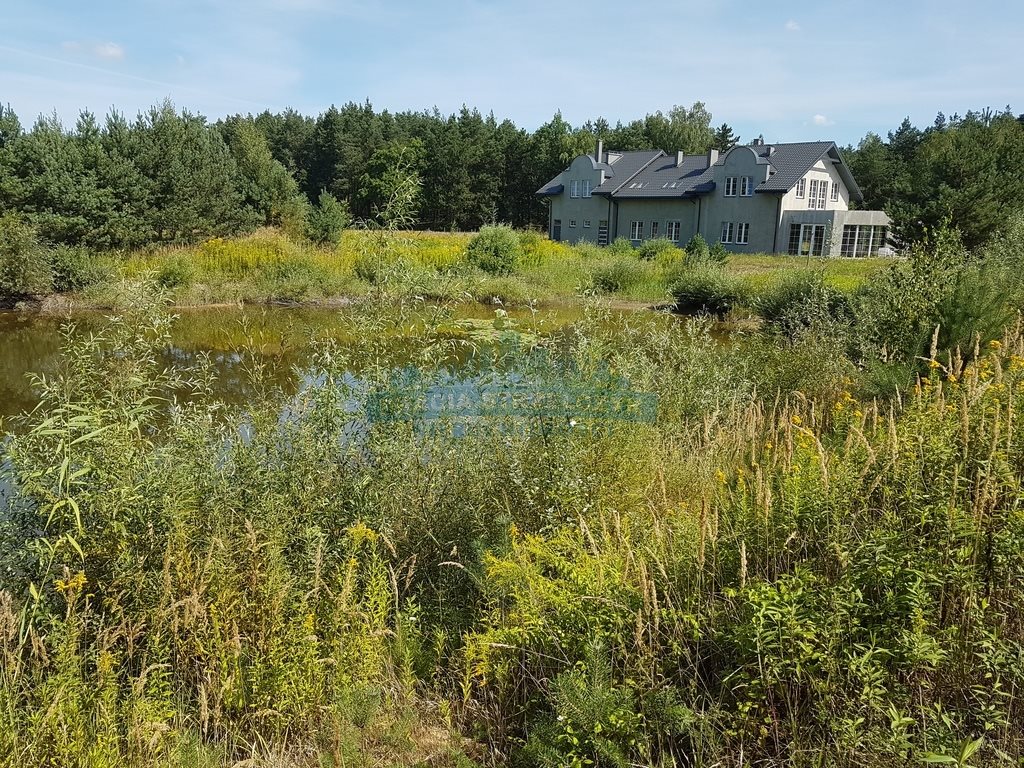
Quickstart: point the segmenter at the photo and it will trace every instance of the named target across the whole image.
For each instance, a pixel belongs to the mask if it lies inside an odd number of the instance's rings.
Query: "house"
[[[536,193],[549,203],[549,236],[554,240],[572,242],[586,241],[603,245],[624,236],[637,245],[648,239],[666,238],[683,246],[698,232],[708,243],[721,242],[731,253],[760,252],[818,256],[873,256],[888,252],[886,244],[890,218],[882,211],[850,210],[849,202],[862,200],[861,192],[834,141],[770,144],[759,140],[752,145],[736,146],[724,153],[713,150],[701,155],[669,154],[659,150],[622,152],[606,151],[598,140],[595,154],[581,156]]]

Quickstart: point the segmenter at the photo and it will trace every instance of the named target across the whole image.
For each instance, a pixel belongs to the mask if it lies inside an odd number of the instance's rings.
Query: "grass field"
[[[521,233],[522,253],[510,275],[495,276],[475,268],[465,258],[472,233],[347,231],[336,248],[326,250],[293,241],[275,230],[260,230],[246,237],[228,240],[214,239],[195,246],[152,248],[125,256],[103,256],[109,281],[92,286],[80,296],[80,303],[99,306],[116,303],[117,281],[152,275],[184,305],[280,301],[317,303],[340,297],[383,296],[437,298],[517,305],[563,301],[591,292],[639,302],[659,303],[668,301],[673,284],[687,272],[684,252],[676,250],[644,262],[635,250],[616,247],[573,246],[554,242],[533,233]],[[745,303],[794,274],[821,270],[827,283],[844,292],[852,293],[863,280],[888,262],[883,259],[814,259],[764,254],[730,255],[723,270],[738,280]]]

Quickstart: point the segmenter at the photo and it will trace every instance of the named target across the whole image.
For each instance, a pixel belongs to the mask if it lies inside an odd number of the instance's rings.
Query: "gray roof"
[[[537,191],[535,194],[539,196],[552,196],[561,194],[564,190],[564,185],[560,183],[556,183],[560,177],[557,177]]]
[[[752,148],[762,157],[766,158],[774,171],[767,180],[755,188],[755,192],[785,192],[792,188],[800,178],[827,154],[829,161],[835,163],[852,196],[859,199],[862,195],[833,141],[820,141],[771,145]]]
[[[657,159],[664,156],[664,152],[656,150],[616,153],[609,153],[609,161],[610,176],[606,170],[606,181],[593,189],[593,194],[613,194]]]
[[[675,158],[657,150],[632,152],[608,153],[609,163],[598,163],[593,156],[588,156],[595,167],[605,169],[607,180],[592,191],[596,195],[609,195],[616,198],[688,198],[714,191],[713,167],[708,167],[708,155],[686,155],[678,166]],[[748,146],[770,167],[767,180],[758,185],[754,191],[760,193],[785,193],[820,160],[825,157],[835,165],[854,199],[864,199],[835,143],[830,141]],[[536,193],[539,195],[558,195],[564,190],[560,174]],[[722,153],[717,165],[722,163],[726,153]]]
[[[689,197],[714,190],[713,174],[707,163],[707,155],[685,155],[682,164],[676,165],[676,156],[663,156],[648,166],[640,173],[614,193],[615,198],[651,198],[666,197],[670,198]]]

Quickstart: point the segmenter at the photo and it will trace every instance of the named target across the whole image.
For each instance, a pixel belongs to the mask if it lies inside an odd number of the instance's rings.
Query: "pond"
[[[365,310],[341,307],[234,306],[175,310],[170,347],[164,353],[167,366],[185,369],[193,365],[205,353],[216,373],[211,396],[229,405],[245,405],[253,394],[251,372],[256,364],[286,395],[295,393],[302,381],[301,371],[308,368],[316,345],[330,339],[341,345],[357,345],[360,325],[352,322],[354,313]],[[30,374],[52,375],[59,367],[65,328],[72,324],[72,335],[84,335],[101,329],[108,319],[102,312],[81,312],[70,316],[21,312],[0,312],[0,420],[31,409],[37,401],[31,385]],[[422,304],[411,310],[395,310],[398,322],[379,343],[395,352],[413,335],[429,332],[448,338],[486,338],[486,334],[503,310],[478,304],[466,304],[453,307]],[[541,337],[557,336],[582,318],[585,309],[577,303],[539,309],[510,309],[506,316],[520,329]],[[615,317],[634,314],[637,309],[619,309]]]

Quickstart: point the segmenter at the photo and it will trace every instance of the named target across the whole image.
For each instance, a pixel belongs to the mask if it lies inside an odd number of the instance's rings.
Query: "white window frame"
[[[728,244],[733,243],[734,226],[734,222],[723,222],[722,225],[721,242],[724,244]]]
[[[753,178],[749,176],[742,176],[740,184],[740,196],[752,196],[753,192]]]
[[[583,227],[586,228],[590,228],[591,226],[591,220],[587,219],[583,220]]]
[[[742,222],[737,224],[736,233],[736,244],[745,245],[749,243],[749,222]]]
[[[733,176],[730,176],[725,179],[724,197],[735,197],[737,190],[737,177]]]
[[[831,198],[832,202],[837,202],[840,200],[839,185],[839,181],[832,181],[831,188]]]
[[[639,241],[643,239],[644,223],[642,220],[635,220],[630,222],[630,240]]]
[[[591,198],[591,182],[588,178],[581,181],[581,196],[584,198]]]
[[[827,208],[828,186],[828,180],[820,180],[819,185],[818,200],[817,209],[823,210]]]
[[[809,185],[809,190],[807,196],[807,206],[811,209],[815,209],[817,205],[818,193],[818,179],[811,179]]]
[[[569,225],[567,225],[571,228],[575,228],[577,225],[577,220],[575,219],[570,219],[569,221]]]
[[[666,234],[671,242],[678,243],[680,239],[681,227],[681,222],[677,221],[668,221],[666,226],[667,230]]]
[[[657,220],[651,222],[651,235],[650,235],[652,239],[658,237],[659,223]]]
[[[806,188],[806,178],[802,178],[796,183],[795,194],[796,198],[801,199],[805,198]]]
[[[579,180],[572,180],[570,183],[570,198],[579,198]]]

